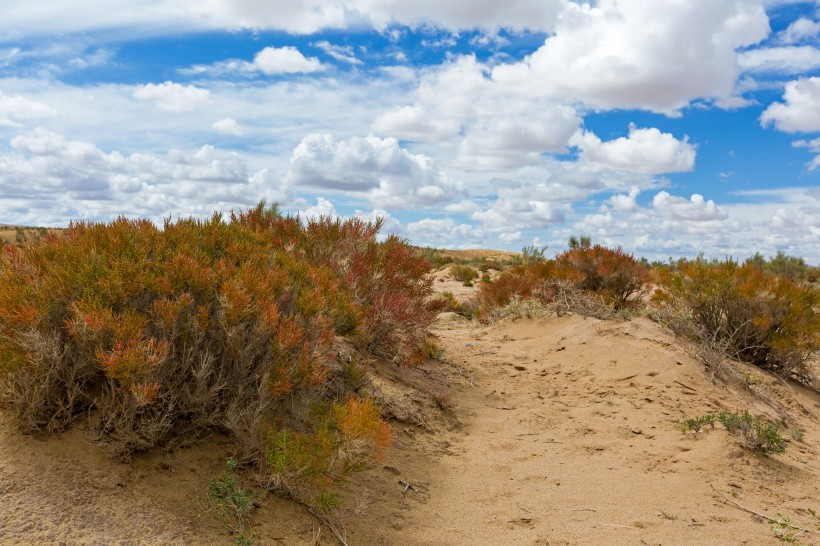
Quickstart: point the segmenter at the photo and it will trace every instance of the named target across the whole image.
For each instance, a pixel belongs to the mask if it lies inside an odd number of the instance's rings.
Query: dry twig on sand
[[[772,518],[772,517],[757,511],[749,509],[730,499],[724,494],[715,488],[711,483],[707,482],[713,490],[719,494],[726,502],[742,510],[771,522],[777,521],[776,518]],[[809,533],[812,531],[787,523],[784,526],[803,532]]]

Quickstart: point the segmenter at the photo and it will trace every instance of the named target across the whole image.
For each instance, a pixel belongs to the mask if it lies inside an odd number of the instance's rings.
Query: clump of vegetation
[[[681,423],[680,427],[682,432],[700,432],[704,430],[707,425],[714,429],[717,416],[713,414],[705,414],[707,415],[684,419]]]
[[[654,300],[662,306],[670,306],[683,314],[687,320],[673,322],[680,332],[703,343],[723,347],[731,356],[770,370],[776,371],[809,384],[813,381],[807,362],[820,347],[820,317],[816,311],[820,301],[820,292],[811,287],[797,284],[783,277],[768,274],[753,265],[739,265],[733,261],[713,262],[699,259],[681,262],[676,269],[666,269],[658,271],[658,280],[663,288],[655,294]]]
[[[348,340],[355,351],[409,366],[428,357],[429,327],[442,303],[431,299],[430,265],[398,236],[376,241],[381,222],[321,219],[302,222],[261,204],[245,213],[166,222],[162,229],[145,220],[119,219],[108,224],[75,223],[60,237],[47,235],[41,243],[22,248],[4,246],[0,255],[0,399],[15,411],[22,429],[60,431],[87,419],[92,436],[122,457],[171,442],[181,442],[204,429],[216,429],[236,439],[239,463],[256,465],[272,484],[294,491],[301,480],[321,488],[362,466],[369,459],[382,457],[390,439],[389,426],[382,420],[380,407],[364,395],[352,392],[362,374],[352,368],[353,359],[340,357],[340,338]]]
[[[714,429],[716,422],[720,422],[730,433],[740,435],[741,443],[747,448],[767,455],[781,453],[786,450],[786,441],[783,437],[780,425],[766,421],[759,416],[753,417],[746,411],[741,413],[724,411],[718,414],[710,414],[682,420],[680,427],[682,432],[698,432],[703,431],[707,425]]]
[[[479,273],[472,267],[465,265],[454,265],[450,267],[450,273],[455,280],[463,282],[465,286],[472,286],[472,281],[479,277]]]
[[[258,534],[253,530],[250,520],[252,514],[256,508],[259,497],[253,488],[243,486],[237,473],[237,460],[228,458],[227,468],[220,476],[209,483],[205,499],[208,509],[216,512],[223,525],[233,536],[233,541],[236,546],[246,546],[252,544]]]
[[[558,256],[553,260],[539,259],[512,268],[490,283],[482,284],[479,288],[476,300],[480,315],[486,317],[496,309],[502,308],[514,301],[537,299],[543,304],[555,303],[559,305],[558,312],[577,312],[596,315],[601,314],[602,308],[619,311],[635,306],[641,296],[647,274],[634,258],[619,248],[612,249],[599,245],[592,246],[585,241],[584,245],[579,244]]]
[[[803,258],[788,255],[781,250],[767,261],[759,252],[744,261],[744,265],[749,265],[767,273],[786,278],[794,282],[800,282],[804,281],[815,282],[817,277],[815,268],[810,267]]]

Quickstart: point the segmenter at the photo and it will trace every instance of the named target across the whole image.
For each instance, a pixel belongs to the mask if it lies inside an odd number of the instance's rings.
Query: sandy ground
[[[395,441],[385,461],[360,474],[346,487],[347,510],[340,515],[349,545],[370,545],[779,544],[765,520],[736,505],[774,517],[783,513],[803,528],[812,522],[805,509],[820,510],[819,396],[752,368],[741,368],[748,376],[747,386],[713,382],[701,363],[688,354],[682,344],[649,320],[607,322],[575,316],[516,320],[483,327],[445,313],[434,328],[444,350],[441,360],[410,371],[386,364],[376,365],[372,389],[393,419]],[[6,413],[0,413],[0,544],[231,544],[231,538],[198,499],[230,455],[229,443],[216,437],[173,453],[152,453],[125,465],[109,459],[79,429],[51,439],[17,434]],[[681,419],[726,409],[788,418],[789,427],[804,430],[802,441],[791,440],[785,453],[768,458],[743,449],[724,429],[683,435],[677,427]],[[260,544],[339,544],[332,534],[300,506],[268,495],[254,518]],[[818,543],[820,533],[800,535],[803,544]]]

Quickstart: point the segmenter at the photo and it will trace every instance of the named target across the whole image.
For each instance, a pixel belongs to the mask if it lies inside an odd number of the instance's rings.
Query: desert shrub
[[[354,374],[335,349],[340,335],[353,341],[360,351],[407,363],[423,358],[438,303],[431,304],[428,264],[397,236],[376,241],[380,223],[323,219],[303,223],[262,205],[227,219],[217,214],[207,220],[167,221],[162,228],[143,220],[119,219],[108,224],[74,223],[61,237],[46,236],[41,243],[26,248],[4,247],[0,259],[0,398],[15,410],[23,428],[58,431],[88,418],[92,435],[121,456],[182,439],[207,427],[223,431],[237,439],[242,463],[266,463],[272,429],[288,444],[295,437],[319,450],[328,415],[317,416],[304,409],[314,401],[331,396],[336,450],[311,464],[318,475],[321,464],[356,459],[367,450],[379,457],[389,438],[377,407],[364,399],[348,400],[345,388],[331,388]]]
[[[691,324],[687,327],[685,321],[679,321],[684,333],[703,343],[723,347],[732,356],[765,368],[793,376],[811,385],[812,377],[806,363],[820,345],[820,319],[817,312],[820,296],[817,290],[810,287],[797,285],[786,278],[767,274],[752,265],[739,265],[731,261],[712,263],[703,260],[681,263],[677,269],[662,270],[657,278],[663,289],[654,296],[656,302],[678,308],[688,317]]]
[[[304,488],[321,493],[336,482],[343,479],[351,473],[362,469],[370,459],[383,460],[386,450],[392,439],[389,425],[380,419],[381,408],[368,398],[351,396],[346,401],[320,404],[314,409],[313,430],[309,432],[296,432],[288,428],[272,431],[266,442],[266,458],[269,489],[284,489],[291,492]]]
[[[635,305],[642,294],[647,273],[632,257],[621,250],[596,246],[578,246],[561,254],[554,260],[537,260],[509,269],[489,284],[481,283],[476,298],[476,304],[482,317],[488,317],[494,309],[502,308],[514,300],[538,299],[543,304],[555,304],[553,310],[558,313],[575,312],[593,316],[612,316],[612,310],[619,311]]]
[[[479,276],[478,272],[473,268],[469,266],[465,265],[454,265],[450,267],[450,274],[458,281],[466,283],[470,283]]]
[[[539,262],[526,265],[519,265],[504,272],[490,283],[480,283],[475,298],[475,306],[481,319],[487,319],[494,309],[502,308],[508,304],[514,299],[525,300],[533,297],[538,298],[540,289],[545,278],[549,277],[549,271],[551,267],[551,262]]]
[[[769,422],[758,416],[754,417],[745,410],[741,413],[724,411],[718,414],[708,414],[693,418],[683,419],[680,427],[682,432],[694,431],[700,433],[708,424],[713,430],[716,422],[720,422],[729,433],[739,435],[743,446],[766,455],[785,452],[786,442],[782,435],[782,430],[779,424]]]
[[[617,309],[628,307],[640,300],[648,273],[635,259],[620,248],[613,249],[600,245],[580,244],[556,257],[554,275],[573,282],[577,288],[599,294]]]

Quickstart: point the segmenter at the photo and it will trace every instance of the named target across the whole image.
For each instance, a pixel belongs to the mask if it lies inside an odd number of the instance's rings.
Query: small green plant
[[[530,245],[526,247],[523,247],[521,253],[522,259],[525,264],[536,262],[540,262],[545,260],[545,253],[548,247],[544,246],[539,248],[534,245]]]
[[[695,432],[700,432],[704,430],[707,425],[714,429],[717,417],[712,414],[706,414],[706,415],[685,419],[680,423],[680,428],[683,433],[690,431]]]
[[[250,545],[257,536],[250,523],[250,518],[257,505],[258,496],[253,489],[243,487],[236,472],[238,462],[234,459],[228,459],[227,468],[220,477],[213,480],[209,483],[208,490],[206,497],[209,509],[216,511],[224,527],[234,535],[233,541],[235,545],[240,546]]]
[[[813,533],[810,529],[797,526],[790,517],[778,513],[778,518],[769,520],[768,522],[774,535],[782,542],[799,546],[803,544],[797,538],[806,533]],[[816,532],[820,532],[820,519],[814,509],[807,509],[806,511],[814,521],[806,527],[814,527]]]

